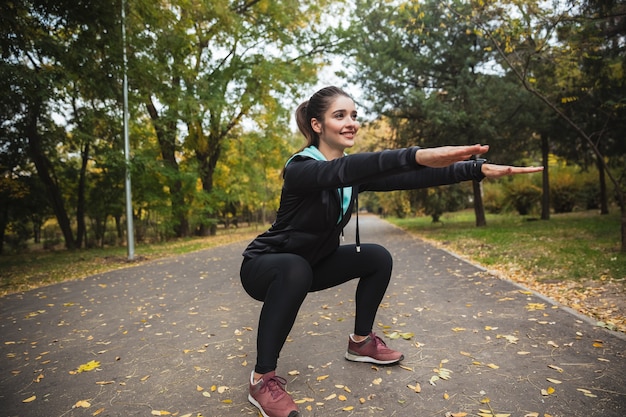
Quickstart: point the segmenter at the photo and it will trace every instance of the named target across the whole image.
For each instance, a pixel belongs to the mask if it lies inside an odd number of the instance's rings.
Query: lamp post
[[[126,168],[125,182],[127,233],[127,250],[128,260],[134,260],[134,233],[133,216],[132,201],[131,182],[130,159],[129,129],[128,92],[127,69],[126,33],[125,22],[126,24],[125,6],[125,0],[122,0],[121,5],[122,34],[123,52],[123,119],[124,145]]]

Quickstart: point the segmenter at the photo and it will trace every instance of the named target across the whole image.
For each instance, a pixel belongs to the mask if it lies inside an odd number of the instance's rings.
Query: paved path
[[[282,355],[277,372],[289,380],[287,388],[301,404],[303,416],[447,416],[484,416],[623,417],[626,413],[626,339],[620,334],[611,333],[509,282],[494,277],[479,268],[424,243],[373,216],[361,216],[362,240],[383,243],[394,255],[394,278],[377,318],[377,333],[414,334],[409,340],[384,338],[391,346],[404,352],[406,358],[401,367],[377,367],[345,361],[343,355],[353,323],[355,282],[308,296]],[[0,299],[0,416],[40,417],[83,416],[144,416],[165,415],[195,417],[258,416],[247,400],[247,381],[255,359],[255,334],[260,304],[247,296],[240,286],[238,275],[241,253],[247,241],[176,257],[155,261]]]

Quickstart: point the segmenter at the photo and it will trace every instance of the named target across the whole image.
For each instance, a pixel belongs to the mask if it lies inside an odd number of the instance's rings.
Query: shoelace
[[[266,381],[264,381],[264,385],[269,391],[273,399],[275,399],[283,395],[285,391],[284,388],[287,382],[283,377],[278,376],[274,376]]]
[[[379,337],[374,333],[372,333],[371,337],[373,338],[376,345],[378,346],[382,346],[386,348],[386,343]]]

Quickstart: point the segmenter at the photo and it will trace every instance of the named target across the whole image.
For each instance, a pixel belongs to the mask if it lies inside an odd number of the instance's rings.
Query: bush
[[[518,177],[513,177],[511,181],[504,184],[507,201],[517,210],[520,215],[526,215],[534,211],[539,205],[542,194],[542,189],[538,186],[532,183],[530,178],[522,176]]]
[[[572,212],[576,204],[579,193],[579,188],[573,176],[567,172],[560,172],[551,179],[550,186],[551,203],[555,213],[565,213]]]
[[[502,186],[498,183],[489,183],[483,185],[483,202],[485,209],[488,213],[495,214],[499,214],[506,210],[507,206],[507,202],[506,201],[507,197],[505,191]]]

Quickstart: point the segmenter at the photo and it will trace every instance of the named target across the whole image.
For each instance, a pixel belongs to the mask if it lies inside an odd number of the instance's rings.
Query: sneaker
[[[263,417],[300,417],[299,409],[290,396],[285,390],[286,380],[283,378],[275,375],[275,371],[263,375],[262,379],[255,384],[253,380],[254,373],[252,373],[249,388],[248,400],[259,409]]]
[[[358,362],[365,362],[385,365],[396,363],[404,359],[404,355],[397,351],[388,348],[383,340],[371,332],[366,339],[361,342],[357,343],[350,336],[349,341],[348,349],[345,355],[346,360]]]

